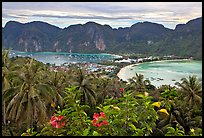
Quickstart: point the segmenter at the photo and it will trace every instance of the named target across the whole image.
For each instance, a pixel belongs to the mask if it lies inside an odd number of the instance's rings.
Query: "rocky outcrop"
[[[104,43],[104,40],[102,38],[98,38],[100,39],[96,40],[96,48],[98,48],[100,50],[105,50],[106,46]]]

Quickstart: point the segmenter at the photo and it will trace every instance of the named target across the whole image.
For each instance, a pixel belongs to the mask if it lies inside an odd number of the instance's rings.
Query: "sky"
[[[84,24],[89,21],[93,21],[102,25],[109,25],[113,28],[124,27],[129,27],[138,22],[142,22],[147,21],[165,25],[163,26],[167,28],[174,29],[177,24],[184,24],[191,20],[202,16],[202,2],[2,2],[2,26],[3,28],[8,21],[17,21],[23,23],[35,21],[41,21],[63,28],[67,27],[74,24]]]

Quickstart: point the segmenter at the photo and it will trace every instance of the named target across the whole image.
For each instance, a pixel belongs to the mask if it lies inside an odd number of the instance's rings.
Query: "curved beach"
[[[120,69],[120,70],[117,75],[117,76],[124,81],[127,81],[127,83],[129,78],[127,74],[127,73],[131,73],[129,71],[133,66],[137,66],[141,63],[136,63],[138,64],[132,64],[124,67]]]
[[[163,61],[145,62],[136,64],[132,64],[121,68],[117,75],[121,80],[128,82],[128,79],[134,76],[135,76],[135,72],[139,73],[144,75],[144,79],[146,79],[150,80],[151,84],[152,84],[157,87],[165,84],[168,85],[175,86],[175,83],[181,81],[181,78],[187,77],[190,75],[196,75],[200,81],[201,79],[202,81],[202,62],[194,61],[180,60],[165,61],[161,60]],[[139,64],[139,68],[137,67],[134,68],[134,66],[138,66]],[[182,61],[184,62],[179,62]]]

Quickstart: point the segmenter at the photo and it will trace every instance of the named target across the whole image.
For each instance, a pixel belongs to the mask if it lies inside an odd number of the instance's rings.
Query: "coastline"
[[[142,63],[135,63],[127,66],[122,67],[120,70],[117,74],[117,75],[119,78],[120,79],[124,81],[129,81],[123,78],[125,78],[126,71],[132,67],[135,66],[137,66]]]
[[[186,59],[172,59],[170,60],[164,60],[152,61],[148,61],[140,63],[133,63],[133,64],[122,67],[118,73],[117,72],[117,77],[122,80],[125,81],[129,82],[128,81],[128,79],[126,79],[127,74],[131,67],[132,69],[133,66],[137,66],[144,63],[151,63],[156,62],[156,63],[160,62],[173,61],[196,61],[198,60]]]

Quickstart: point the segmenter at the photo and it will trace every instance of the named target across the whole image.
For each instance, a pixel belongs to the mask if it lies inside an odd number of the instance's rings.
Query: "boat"
[[[57,59],[59,59],[59,57],[57,56],[54,57]]]

